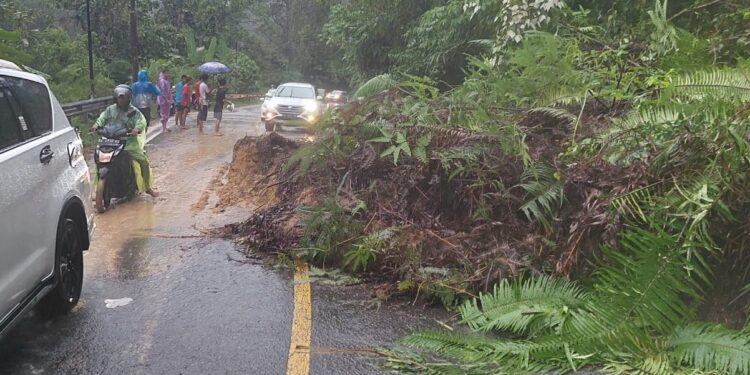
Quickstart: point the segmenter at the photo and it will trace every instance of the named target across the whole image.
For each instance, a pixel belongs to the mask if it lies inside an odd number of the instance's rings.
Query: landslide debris
[[[518,186],[524,181],[524,165],[519,156],[506,154],[497,144],[499,140],[491,134],[480,134],[461,129],[433,128],[431,132],[430,149],[433,157],[426,162],[411,156],[402,156],[397,164],[382,155],[386,146],[367,142],[356,143],[348,152],[313,160],[314,151],[307,156],[293,156],[315,147],[325,147],[325,139],[309,145],[289,140],[275,133],[241,139],[235,147],[227,183],[218,191],[223,205],[247,202],[256,209],[246,221],[224,227],[224,233],[247,245],[248,252],[285,253],[301,248],[314,262],[356,270],[356,260],[348,260],[345,254],[363,238],[388,230],[388,238],[378,243],[371,265],[367,265],[366,279],[391,285],[391,291],[431,288],[433,293],[444,291],[447,296],[485,289],[497,281],[530,270],[537,272],[553,270],[566,275],[577,270],[579,258],[616,234],[619,223],[608,214],[609,203],[601,193],[622,187],[632,188],[648,181],[641,167],[617,168],[594,162],[566,170],[560,184],[569,200],[576,200],[560,213],[556,227],[562,228],[550,238],[550,231],[531,222],[520,212],[527,192]],[[567,134],[564,129],[546,125],[544,118],[529,118],[527,145],[533,158],[554,160],[561,150],[560,142]],[[332,203],[341,209],[323,212],[320,222],[314,223],[316,209],[328,206]],[[319,237],[331,238],[320,252],[309,242]],[[355,137],[361,129],[337,128],[341,137]],[[406,137],[415,141],[426,132],[415,126]],[[466,170],[457,175],[443,159],[448,159]]]

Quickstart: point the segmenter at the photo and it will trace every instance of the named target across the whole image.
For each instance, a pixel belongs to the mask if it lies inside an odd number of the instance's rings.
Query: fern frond
[[[522,182],[518,186],[526,191],[526,196],[528,200],[519,208],[530,221],[537,221],[543,224],[547,229],[551,226],[550,222],[564,201],[563,185],[555,176],[554,170],[550,167],[541,163],[536,163],[524,171],[521,178]]]
[[[684,118],[684,112],[675,106],[667,106],[669,107],[649,108],[632,111],[623,119],[613,119],[613,125],[610,132],[602,136],[600,143],[605,146],[606,158],[611,164],[628,164],[634,160],[642,159],[648,155],[646,147],[649,139],[664,133],[663,129],[667,129],[676,125],[678,121]]]
[[[714,70],[702,71],[686,74],[677,78],[666,90],[671,95],[696,99],[706,99],[710,98],[724,100],[738,99],[742,101],[746,101],[750,100],[750,79],[748,72],[738,69],[716,69]]]
[[[538,107],[531,110],[527,112],[530,113],[541,114],[548,117],[559,121],[569,126],[574,124],[577,120],[577,116],[562,108],[546,107]]]
[[[369,80],[357,89],[353,96],[354,98],[371,96],[382,92],[394,86],[397,82],[392,78],[390,74],[382,74],[374,77]]]
[[[732,331],[719,325],[697,324],[677,328],[669,343],[672,350],[671,356],[677,363],[692,366],[706,371],[716,370],[731,374],[750,374],[750,334]]]
[[[566,312],[581,305],[587,296],[577,285],[567,280],[553,278],[549,276],[539,276],[523,281],[516,280],[511,283],[505,280],[495,286],[492,293],[482,293],[477,299],[466,301],[459,309],[463,321],[476,331],[490,331],[497,330],[518,333],[525,333],[531,330],[537,330],[559,327],[565,318]]]
[[[660,346],[658,351],[651,353],[642,353],[632,356],[629,355],[617,361],[604,366],[605,373],[620,375],[687,375],[692,373],[681,371],[674,366],[668,352]],[[693,372],[692,375],[698,375]]]
[[[493,134],[479,133],[460,128],[449,128],[438,126],[423,125],[419,124],[409,128],[410,136],[416,136],[430,134],[430,146],[434,148],[441,148],[452,147],[476,143],[492,143],[497,142],[499,137]]]
[[[649,219],[648,215],[649,211],[649,208],[653,206],[655,199],[652,194],[650,188],[642,188],[618,196],[612,199],[612,205],[620,214],[637,222],[642,223],[648,223]]]
[[[687,270],[700,274],[706,274],[702,264],[689,263],[677,238],[665,232],[656,229],[652,232],[634,227],[621,236],[619,249],[604,247],[603,251],[608,260],[608,264],[597,271],[595,287],[603,299],[600,303],[623,309],[624,313],[619,319],[636,319],[638,325],[645,325],[661,332],[670,332],[673,326],[691,318],[691,310],[684,300],[684,296],[700,299],[699,292],[703,289]]]
[[[393,372],[400,374],[439,375],[486,375],[488,371],[482,368],[482,364],[464,364],[460,365],[443,361],[438,361],[404,350],[392,351],[390,350],[378,349],[379,354],[385,358],[384,368]]]
[[[625,130],[625,131],[648,125],[652,126],[655,125],[673,124],[682,118],[684,112],[677,108],[670,106],[668,107],[649,108],[630,112],[630,114],[622,120],[615,120],[613,121],[619,130]]]
[[[537,102],[538,105],[543,107],[566,106],[583,103],[586,97],[585,92],[587,91],[577,88],[573,88],[562,86],[552,89],[542,94],[541,98]]]
[[[498,342],[495,340],[483,335],[474,335],[456,332],[436,331],[420,331],[409,335],[402,339],[402,343],[408,346],[429,350],[435,353],[456,359],[465,362],[476,362],[485,359],[490,353],[494,352]]]
[[[538,361],[531,357],[530,348],[535,347],[533,343],[519,340],[511,341],[505,341],[482,336],[453,332],[425,331],[412,334],[401,340],[403,343],[411,347],[428,350],[440,355],[454,359],[466,364],[471,364],[485,370],[477,373],[486,374],[490,373],[497,374],[516,374],[521,368],[524,373],[539,373],[553,370],[556,366],[544,361]],[[556,363],[554,359],[548,362]]]
[[[605,247],[604,253],[607,258],[607,264],[599,268],[594,280],[596,293],[587,299],[585,305],[576,310],[572,310],[561,326],[560,334],[544,336],[533,342],[530,352],[535,360],[565,356],[567,351],[573,351],[585,356],[602,356],[609,352],[634,354],[654,351],[651,335],[656,332],[671,333],[673,327],[691,318],[692,311],[685,303],[685,295],[699,300],[698,292],[701,288],[686,269],[692,266],[698,273],[702,267],[698,264],[689,264],[675,238],[666,233],[657,231],[653,233],[642,229],[634,228],[623,234],[620,240],[620,248],[616,250]]]

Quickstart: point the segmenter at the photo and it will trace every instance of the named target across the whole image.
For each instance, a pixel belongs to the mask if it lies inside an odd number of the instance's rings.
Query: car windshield
[[[278,88],[275,96],[280,97],[288,97],[306,99],[311,99],[315,98],[315,94],[312,88],[307,87],[287,86],[283,86]]]

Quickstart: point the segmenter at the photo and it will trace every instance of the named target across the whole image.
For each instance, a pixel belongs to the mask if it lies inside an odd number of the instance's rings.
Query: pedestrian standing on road
[[[200,86],[202,82],[203,81],[199,78],[195,83],[194,85],[194,89],[192,98],[192,102],[195,110],[199,111],[200,109]]]
[[[182,113],[180,114],[181,126],[179,126],[183,129],[187,129],[186,118],[189,112],[192,101],[190,86],[192,81],[192,78],[186,75],[182,89]]]
[[[167,125],[170,115],[171,108],[174,100],[172,93],[171,85],[169,81],[169,71],[165,68],[160,72],[158,84],[158,88],[162,94],[156,99],[159,105],[160,119],[162,126],[164,132],[171,132]]]
[[[175,87],[175,127],[181,128],[182,103],[183,91],[183,87],[185,80],[186,76],[182,75],[180,79],[177,83]]]
[[[216,120],[214,128],[214,136],[220,136],[224,135],[220,131],[220,127],[222,119],[223,112],[223,108],[225,103],[234,104],[229,101],[225,99],[226,93],[225,89],[226,81],[223,77],[218,80],[218,87],[215,94],[214,119]]]
[[[207,119],[207,115],[208,111],[209,101],[208,97],[211,91],[207,83],[208,75],[204,73],[200,77],[201,82],[199,88],[200,109],[199,110],[197,122],[198,130],[199,134],[205,134],[203,130],[204,123]]]
[[[146,131],[147,131],[151,118],[150,109],[151,101],[156,97],[161,95],[161,91],[152,83],[149,80],[148,74],[146,70],[141,70],[138,74],[138,80],[131,86],[133,96],[131,104],[139,110],[144,115],[146,122]]]

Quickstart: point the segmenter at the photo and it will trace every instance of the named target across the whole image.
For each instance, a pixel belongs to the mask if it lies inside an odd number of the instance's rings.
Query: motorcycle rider
[[[125,127],[130,130],[125,148],[132,160],[136,161],[140,167],[141,176],[136,176],[137,184],[140,192],[144,192],[154,197],[160,195],[153,188],[154,181],[152,175],[149,161],[144,151],[145,141],[146,120],[142,113],[136,108],[130,104],[132,96],[132,90],[128,85],[120,84],[114,90],[114,95],[116,100],[116,104],[108,106],[100,115],[91,129],[92,132],[107,125],[111,125]],[[95,177],[95,183],[98,182],[98,171]]]

